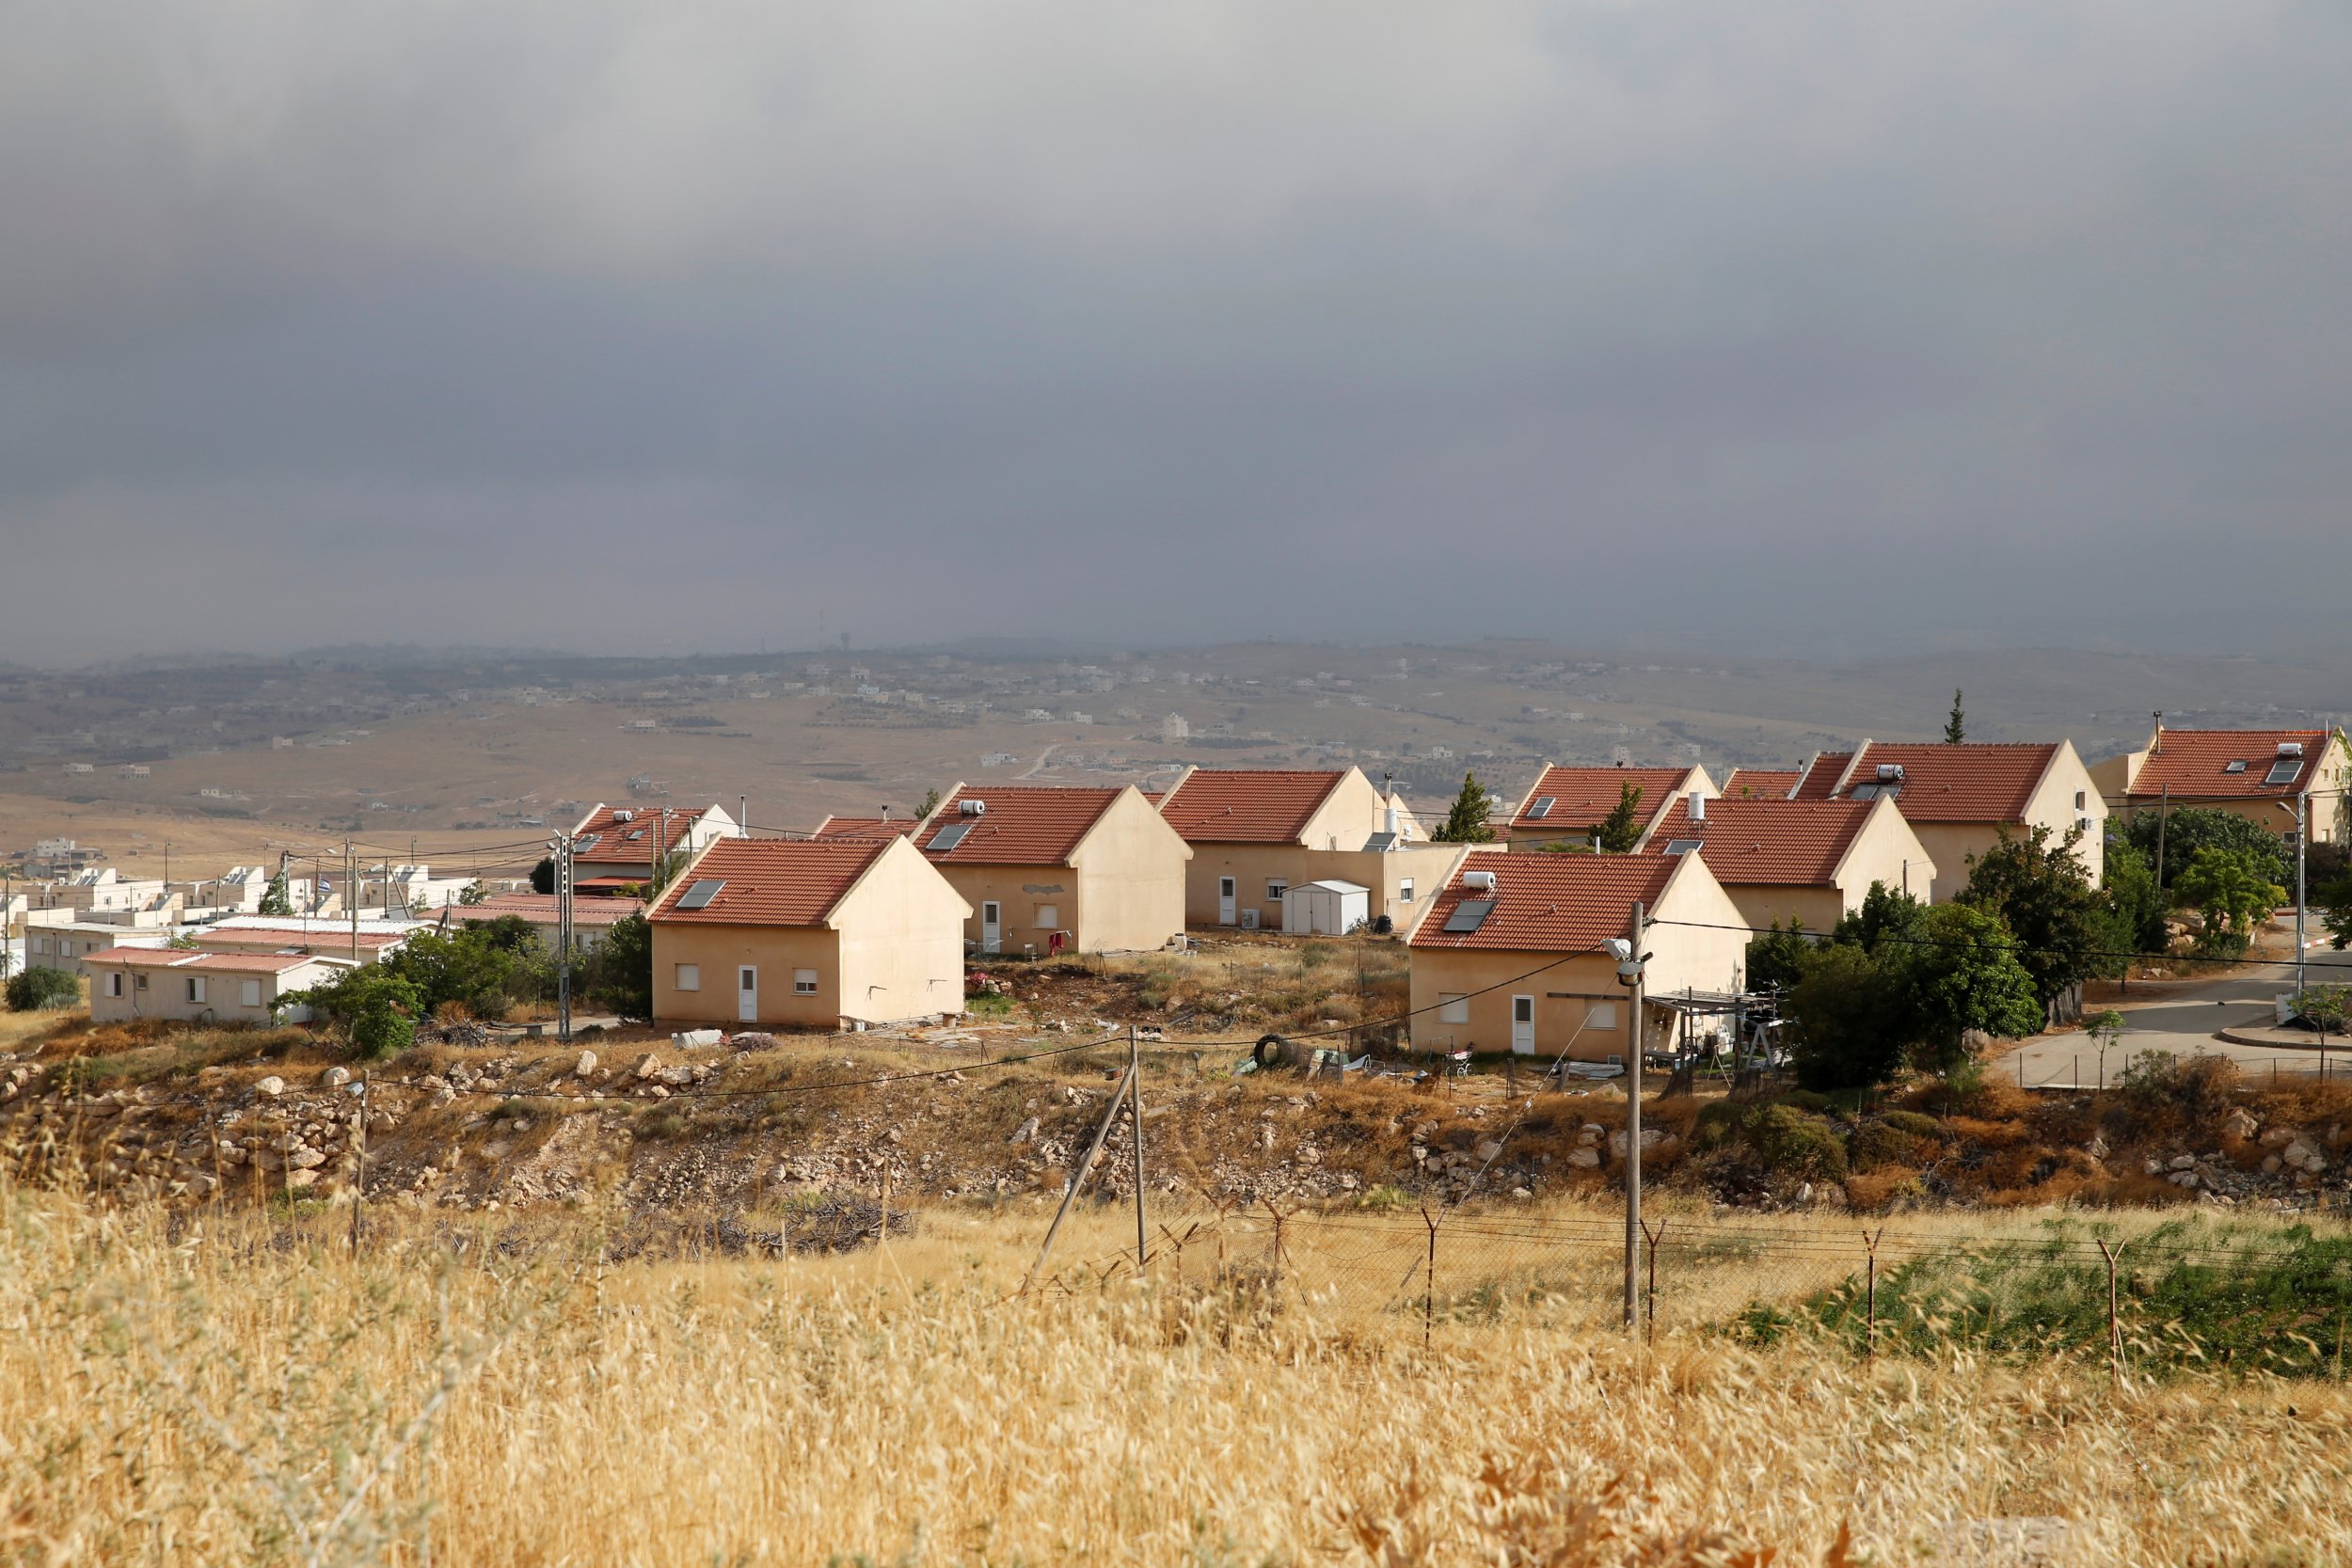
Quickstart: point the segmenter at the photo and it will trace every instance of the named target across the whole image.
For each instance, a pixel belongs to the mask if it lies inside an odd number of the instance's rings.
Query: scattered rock
[[[339,1065],[328,1068],[322,1075],[320,1081],[326,1087],[340,1087],[351,1082],[352,1075],[347,1068]]]
[[[640,1081],[652,1080],[660,1070],[660,1064],[657,1053],[647,1052],[642,1055],[633,1069],[633,1075]]]
[[[2172,1157],[2169,1162],[2169,1168],[2174,1172],[2190,1170],[2197,1163],[2193,1155],[2185,1153]]]
[[[2251,1113],[2243,1107],[2234,1107],[2224,1119],[2223,1130],[2227,1137],[2241,1141],[2255,1139],[2259,1131],[2259,1121]]]
[[[573,1069],[573,1075],[579,1078],[585,1079],[595,1072],[598,1063],[598,1058],[593,1051],[582,1050],[578,1056]]]
[[[309,1171],[326,1164],[326,1156],[316,1148],[302,1147],[290,1152],[286,1159],[287,1165],[296,1171]]]
[[[1036,1138],[1040,1126],[1039,1117],[1031,1117],[1025,1120],[1018,1126],[1013,1133],[1010,1141],[1015,1144],[1022,1144],[1031,1142]]]
[[[268,1075],[258,1081],[254,1086],[255,1093],[262,1098],[275,1099],[284,1094],[285,1085],[283,1079],[276,1075]]]
[[[2094,1133],[2093,1137],[2084,1147],[2084,1153],[2092,1160],[2103,1161],[2107,1157],[2110,1151],[2109,1146],[2103,1135]]]
[[[1569,1152],[1566,1158],[1570,1165],[1582,1168],[1597,1168],[1602,1163],[1602,1157],[1597,1147],[1590,1145],[1581,1145]]]

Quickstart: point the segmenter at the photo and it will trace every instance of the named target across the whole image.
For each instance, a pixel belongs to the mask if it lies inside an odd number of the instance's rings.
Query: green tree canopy
[[[543,895],[554,894],[554,863],[552,857],[544,857],[533,865],[530,875],[530,883],[535,893]]]
[[[344,971],[329,982],[286,996],[289,1002],[306,1003],[342,1029],[357,1055],[372,1059],[392,1055],[413,1045],[415,1021],[426,1008],[415,984],[381,964],[359,966]]]
[[[1995,913],[2016,940],[2018,960],[2032,977],[2037,997],[2045,1004],[2099,971],[2098,956],[2109,933],[2102,898],[2074,851],[2082,834],[2079,828],[2055,839],[2047,827],[2036,824],[2022,837],[2013,837],[2006,828],[1998,829],[1995,846],[1970,860],[1970,879],[1956,900]]]
[[[272,917],[291,917],[294,914],[287,875],[282,869],[270,879],[257,910],[261,915]]]
[[[1818,942],[1803,927],[1802,921],[1793,917],[1785,929],[1776,918],[1768,930],[1755,935],[1746,948],[1745,983],[1750,990],[1791,990],[1802,980]]]
[[[1956,687],[1944,735],[1945,743],[1957,745],[1963,743],[1965,738],[1965,721],[1962,690]]]
[[[1899,948],[1920,938],[1928,906],[1910,895],[1875,880],[1858,908],[1844,914],[1833,929],[1832,940],[1841,944],[1855,945],[1873,957],[1883,957],[1882,948]]]
[[[641,915],[632,914],[616,921],[591,956],[584,989],[589,1000],[626,1018],[651,1019],[653,1012],[653,956],[650,923]]]
[[[1943,1069],[1965,1059],[1968,1036],[1978,1033],[2000,1038],[2020,1038],[2041,1028],[2046,1017],[2030,974],[2020,960],[2015,939],[1996,914],[1979,907],[1956,902],[1929,910],[1918,941],[1889,958],[1890,977],[1899,997],[1904,1034],[1912,1040],[1917,1065]]]
[[[2272,882],[2285,883],[2292,876],[2291,859],[2280,833],[2234,813],[2206,807],[2182,806],[2165,812],[2142,809],[2128,825],[2125,832],[2130,844],[2154,863],[2161,827],[2163,852],[2160,883],[2169,890],[2191,864],[2198,849],[2210,848],[2241,853],[2250,858],[2257,872]]]
[[[2162,954],[2168,945],[2166,920],[2169,906],[2161,889],[2157,887],[2151,860],[2128,843],[2112,839],[2105,847],[2102,895],[2102,947],[2106,950],[2095,972],[2110,977],[2123,974],[2129,961],[2117,954]]]
[[[1478,844],[1493,842],[1494,834],[1487,822],[1493,808],[1492,798],[1476,778],[1474,771],[1466,771],[1462,785],[1449,811],[1444,822],[1433,837],[1436,842]]]
[[[2201,847],[2171,886],[2175,905],[2199,911],[2203,925],[2196,942],[2201,954],[2224,955],[2246,950],[2257,920],[2265,917],[2286,900],[2286,889],[2267,879],[2262,863],[2246,853]]]
[[[5,999],[9,1011],[59,1010],[75,1006],[82,998],[76,975],[70,972],[45,966],[31,966],[9,977],[5,986]]]
[[[1809,1089],[1830,1090],[1876,1085],[1890,1079],[1901,1065],[1907,1045],[1902,1001],[1893,966],[1881,964],[1856,944],[1829,943],[1804,956],[1801,976],[1786,997],[1787,1041],[1801,1085]]]
[[[2331,946],[2339,952],[2352,946],[2352,874],[2347,874],[2328,883],[2317,890],[2313,900],[2320,907],[2323,926],[2328,933]]]
[[[1638,812],[1644,791],[1630,781],[1623,781],[1618,802],[1597,827],[1597,846],[1604,852],[1621,854],[1631,852],[1638,844],[1645,825]]]

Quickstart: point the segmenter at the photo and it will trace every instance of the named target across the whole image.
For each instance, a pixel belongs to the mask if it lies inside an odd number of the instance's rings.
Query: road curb
[[[2305,1052],[2317,1055],[2323,1050],[2315,1038],[2298,1035],[2291,1037],[2266,1038],[2250,1032],[2226,1028],[2216,1032],[2214,1037],[2225,1043],[2258,1049],[2280,1049]],[[2326,1049],[2331,1052],[2352,1053],[2352,1037],[2332,1037]]]

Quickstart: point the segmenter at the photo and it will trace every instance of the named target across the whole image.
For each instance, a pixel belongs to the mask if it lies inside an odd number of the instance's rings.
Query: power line
[[[2293,960],[2274,958],[2206,958],[2199,956],[2099,949],[2071,949],[2022,942],[2011,937],[2006,944],[2009,951],[2125,959],[2152,962],[2194,962],[2237,967],[2282,967]],[[1943,947],[1967,947],[1979,945],[1973,939],[1939,939],[1885,933],[1875,939],[1878,942]],[[1753,937],[1770,934],[1746,926],[1652,918],[1649,925],[1749,933]],[[1815,942],[1838,942],[1836,931],[1812,931],[1791,927],[1782,933]]]

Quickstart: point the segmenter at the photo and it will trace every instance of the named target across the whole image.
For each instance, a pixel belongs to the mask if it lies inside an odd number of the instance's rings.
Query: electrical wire
[[[2149,962],[2193,962],[2233,967],[2280,967],[2294,963],[2294,958],[2209,958],[2196,956],[2100,949],[2067,949],[2022,942],[2012,939],[2004,943],[1979,943],[1972,939],[1941,939],[1902,936],[1887,932],[1877,939],[1879,942],[1952,948],[1998,945],[2005,951],[2111,958]],[[1742,932],[1754,937],[1769,934],[1745,926],[1658,918],[1645,921],[1650,926]],[[1836,942],[1835,931],[1811,931],[1794,927],[1784,933],[1815,942]]]

